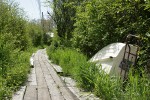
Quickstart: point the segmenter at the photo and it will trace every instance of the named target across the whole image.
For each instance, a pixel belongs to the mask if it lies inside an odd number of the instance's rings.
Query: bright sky
[[[19,7],[25,9],[23,10],[27,13],[26,14],[29,18],[30,19],[40,19],[40,12],[38,2],[38,0],[14,0],[14,1],[19,3]],[[41,12],[45,13],[44,14],[44,18],[47,18],[47,14],[48,16],[47,11],[50,11],[50,8],[45,6],[47,5],[43,2],[46,2],[46,0],[39,0],[41,3]]]

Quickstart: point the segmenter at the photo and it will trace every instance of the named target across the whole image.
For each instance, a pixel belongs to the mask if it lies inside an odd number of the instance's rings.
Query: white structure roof
[[[121,50],[125,45],[124,43],[113,43],[103,48],[99,51],[97,51],[99,52],[95,54],[90,60],[91,62],[95,62],[99,60],[103,60],[111,57],[117,57]]]
[[[104,70],[107,74],[116,75],[120,75],[121,69],[119,66],[120,66],[120,65],[123,60],[123,59],[127,59],[126,60],[134,63],[136,58],[137,57],[133,55],[136,55],[137,49],[137,47],[132,45],[131,44],[126,47],[126,52],[125,49],[126,44],[122,43],[113,43],[103,48],[90,59],[90,62],[95,62],[97,66],[98,65],[101,65],[102,70]],[[125,72],[124,70],[123,73],[121,76],[123,77],[123,76]],[[125,57],[124,55],[125,52]]]

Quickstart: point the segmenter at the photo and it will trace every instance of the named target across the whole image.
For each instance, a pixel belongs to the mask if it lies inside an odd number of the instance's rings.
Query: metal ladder
[[[126,39],[126,42],[124,54],[123,58],[119,66],[121,68],[120,75],[122,75],[123,73],[123,80],[124,82],[127,78],[127,75],[131,66],[135,66],[136,62],[137,64],[137,59],[139,48],[138,44],[139,46],[139,37],[135,35],[129,34]],[[134,43],[134,45],[137,49],[136,50],[136,54],[131,53],[131,46],[130,42],[132,38],[135,38],[136,39],[136,43]],[[124,73],[123,72],[124,69]]]

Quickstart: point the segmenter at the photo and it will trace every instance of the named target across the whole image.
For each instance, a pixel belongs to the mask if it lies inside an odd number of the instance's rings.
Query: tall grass
[[[81,54],[80,54],[74,50],[73,50],[66,48],[62,49],[61,48],[57,49],[55,52],[49,51],[48,50],[50,57],[49,55],[50,59],[52,59],[53,62],[62,66],[63,67],[63,71],[65,75],[75,75],[78,67],[81,65],[83,65],[86,61],[87,58]]]
[[[71,49],[65,48],[52,49],[49,48],[47,52],[48,52],[50,58],[54,63],[58,64],[62,67],[65,74],[66,75],[71,75],[78,83],[78,85],[86,91],[91,91],[95,93],[95,95],[96,95],[105,100],[150,100],[150,81],[146,76],[146,74],[142,73],[142,78],[138,72],[133,74],[133,70],[130,71],[128,80],[125,86],[122,85],[125,84],[121,81],[119,77],[114,77],[107,74],[102,70],[101,71],[101,66],[97,67],[94,63],[91,63],[87,61],[87,57],[83,55],[83,54]]]
[[[133,73],[133,69],[131,69],[129,73],[127,87],[126,85],[125,92],[125,96],[124,96],[126,100],[128,99],[133,100],[150,100],[150,81],[147,75],[148,74],[145,74],[144,70],[141,70],[142,73],[140,75],[139,72],[134,72],[134,75]]]
[[[87,90],[92,90],[94,85],[94,83],[92,83],[92,80],[94,75],[93,72],[95,71],[92,71],[94,67],[93,66],[92,68],[93,64],[87,62],[87,57],[80,53],[75,50],[74,50],[67,48],[58,48],[56,51],[55,48],[51,47],[47,49],[48,54],[50,59],[51,59],[53,63],[55,63],[59,65],[63,68],[63,75],[68,75],[75,79],[77,82],[78,80],[78,85]],[[91,69],[89,73],[89,71],[90,67]]]

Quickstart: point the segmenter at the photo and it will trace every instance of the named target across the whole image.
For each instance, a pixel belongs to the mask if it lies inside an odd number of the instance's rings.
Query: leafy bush
[[[107,100],[115,99],[124,100],[149,100],[150,91],[150,82],[144,73],[142,73],[142,78],[139,74],[144,71],[139,69],[147,65],[147,60],[150,59],[150,28],[149,29],[150,21],[150,8],[149,4],[150,4],[149,0],[81,0],[69,2],[64,2],[60,3],[55,0],[54,3],[54,12],[58,18],[54,18],[58,27],[57,28],[58,33],[60,37],[59,41],[64,44],[69,44],[67,45],[62,45],[57,42],[52,42],[52,45],[48,51],[49,52],[49,57],[56,63],[62,66],[65,73],[70,75],[75,78],[82,88],[86,90],[93,91],[95,92],[95,94]],[[94,64],[88,63],[86,59],[81,59],[82,57],[84,58],[85,56],[72,49],[67,49],[62,46],[70,47],[70,43],[74,49],[80,51],[90,57],[103,47],[111,43],[116,42],[123,42],[128,34],[132,34],[140,36],[141,42],[140,40],[141,46],[141,51],[137,53],[139,54],[138,63],[138,71],[133,74],[131,69],[128,81],[125,87],[121,86],[126,83],[124,83],[118,78],[107,75],[101,69],[97,68]],[[73,18],[74,28],[72,22],[66,29],[60,28],[65,26],[62,24],[57,24],[65,21],[59,19],[66,19],[59,16],[70,14],[68,13],[62,13],[64,10],[57,9],[60,7],[63,8],[63,3],[68,7],[67,5],[71,5],[71,10],[72,8],[74,13],[66,17],[66,18]],[[73,29],[66,34],[71,36],[71,41],[67,40],[65,31],[69,29]],[[55,47],[54,44],[60,44]]]
[[[75,28],[73,31],[73,36],[72,41],[73,43],[73,47],[79,48],[83,53],[89,56],[91,56],[94,54],[100,49],[109,44],[115,42],[123,42],[125,41],[125,37],[129,34],[140,35],[138,36],[145,37],[147,33],[148,35],[149,33],[149,25],[150,19],[149,12],[149,8],[145,9],[145,5],[149,5],[149,4],[148,0],[131,0],[133,1],[128,0],[126,1],[118,0],[112,1],[114,0],[94,0],[90,1],[85,1],[83,2],[77,7],[75,19],[75,25],[74,23]],[[142,47],[146,47],[147,46],[143,43]]]
[[[42,29],[40,24],[41,23],[37,21],[33,21],[28,23],[27,24],[27,31],[29,35],[29,36],[31,39],[33,46],[37,47],[43,45],[42,38],[43,40],[43,35],[42,37],[43,33],[42,35]]]
[[[5,75],[7,71],[6,71],[9,66],[13,63],[12,60],[13,58],[13,54],[12,53],[14,49],[13,50],[14,46],[14,43],[13,45],[14,41],[11,39],[9,39],[13,36],[10,34],[5,33],[7,34],[2,35],[4,34],[0,34],[0,73],[3,73],[1,74],[4,78],[5,76]]]
[[[17,88],[22,85],[24,85],[22,84],[26,81],[27,75],[28,73],[30,68],[29,65],[30,67],[29,62],[29,58],[31,54],[32,53],[26,52],[19,52],[21,53],[14,58],[17,58],[17,61],[15,61],[16,63],[15,62],[14,67],[8,69],[7,76],[7,83],[6,81],[7,86],[11,87],[15,87]]]
[[[1,4],[0,2],[0,14],[1,12],[0,19],[0,32],[1,34],[5,34],[8,33],[12,35],[13,36],[9,39],[11,39],[10,41],[14,39],[15,41],[14,40],[15,44],[14,47],[16,48],[20,48],[22,50],[26,50],[31,44],[30,39],[28,37],[28,33],[26,31],[26,24],[27,22],[23,16],[23,14],[21,12],[20,7],[19,9],[17,3],[10,3],[10,1],[2,0],[0,0]]]
[[[32,46],[32,38],[29,36],[33,34],[33,33],[29,35],[29,30],[31,30],[31,28],[28,23],[29,23],[23,16],[23,11],[19,8],[18,7],[17,3],[5,0],[0,0],[0,44],[0,100],[10,100],[13,92],[17,90],[25,81],[27,77],[27,75],[29,71],[29,58],[34,49]],[[32,29],[34,32],[36,29],[37,28],[33,28]],[[34,24],[33,27],[35,26],[36,27],[36,24]]]
[[[29,65],[29,58],[31,54],[30,52],[17,52],[17,53],[16,55],[14,51],[13,53],[13,57],[15,57],[10,61],[9,62],[7,58],[5,58],[7,62],[6,63],[4,66],[4,62],[0,65],[1,69],[0,82],[1,83],[0,86],[4,87],[2,89],[1,87],[0,94],[0,98],[5,98],[5,99],[9,97],[10,99],[11,97],[13,92],[17,90],[26,80],[27,76],[28,73],[30,68]],[[11,63],[12,62],[14,63]]]

